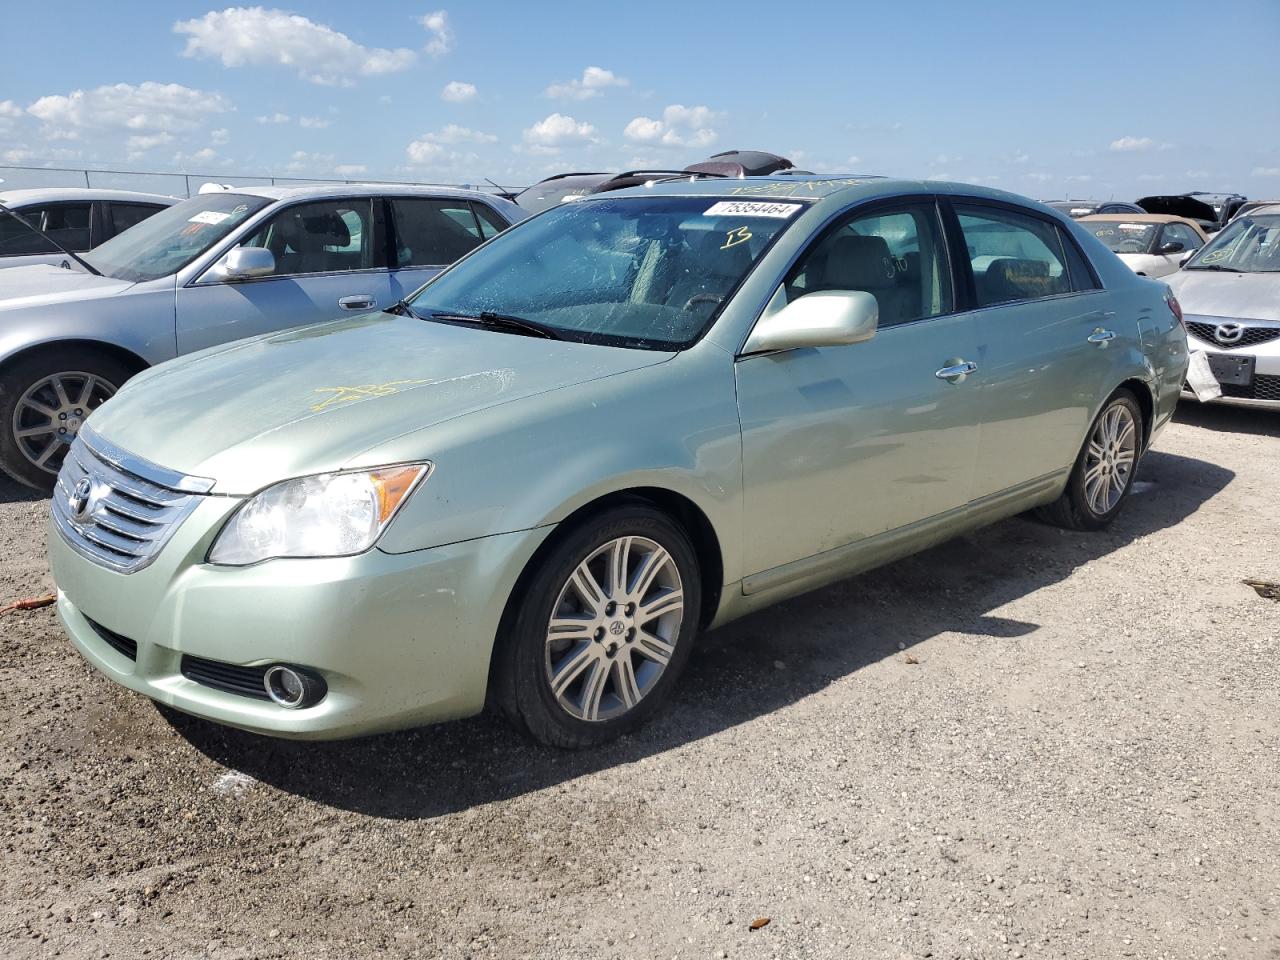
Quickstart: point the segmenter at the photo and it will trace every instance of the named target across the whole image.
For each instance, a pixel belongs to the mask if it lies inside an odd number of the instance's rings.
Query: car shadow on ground
[[[1185,400],[1176,407],[1175,418],[1178,422],[1223,433],[1256,435],[1280,437],[1280,411],[1260,408],[1248,408],[1209,404],[1202,404]]]
[[[399,819],[428,818],[541,790],[598,770],[635,762],[752,720],[820,691],[836,680],[948,631],[983,636],[993,641],[1032,634],[1041,625],[1005,618],[996,613],[1004,604],[1066,578],[1080,566],[1185,519],[1223,489],[1235,475],[1229,470],[1195,459],[1154,452],[1143,461],[1141,491],[1133,495],[1119,521],[1102,533],[1069,533],[1025,517],[1011,519],[872,572],[786,602],[702,636],[671,701],[648,727],[607,747],[575,753],[544,748],[517,734],[502,721],[487,716],[401,733],[328,743],[283,741],[232,730],[166,710],[165,715],[182,736],[210,758],[289,793],[372,816]]]
[[[12,479],[3,473],[0,473],[0,504],[37,501],[48,498],[48,494],[31,488]]]

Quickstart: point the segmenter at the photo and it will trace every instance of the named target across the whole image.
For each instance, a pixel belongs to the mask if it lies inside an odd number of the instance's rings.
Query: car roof
[[[168,205],[179,202],[182,198],[158,194],[122,190],[87,188],[25,188],[9,190],[0,190],[0,201],[10,206],[52,202],[105,200],[109,201],[158,203]]]
[[[329,183],[323,184],[291,185],[287,186],[275,185],[230,186],[224,192],[250,195],[275,200],[319,199],[372,196],[420,196],[475,199],[483,199],[500,204],[508,202],[492,194],[477,190],[440,186],[364,183]]]
[[[1250,214],[1262,214],[1271,215],[1280,214],[1280,201],[1272,201],[1261,204],[1257,207],[1252,208],[1247,212]]]
[[[832,201],[842,203],[903,194],[930,194],[967,196],[1007,201],[1023,205],[1036,205],[1036,200],[988,187],[947,181],[929,181],[898,179],[875,176],[829,177],[816,176],[808,177],[782,176],[660,181],[645,187],[637,187],[584,197],[575,202],[597,202],[602,199],[623,198],[641,196],[700,196],[720,199]]]
[[[1111,222],[1160,223],[1167,223],[1174,222],[1195,224],[1194,222],[1180,216],[1161,214],[1140,214],[1119,213],[1115,214],[1094,214],[1079,218],[1078,222],[1094,221]]]

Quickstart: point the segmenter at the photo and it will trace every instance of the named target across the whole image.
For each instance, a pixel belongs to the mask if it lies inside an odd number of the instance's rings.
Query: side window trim
[[[770,305],[794,271],[812,252],[832,234],[858,219],[888,212],[908,212],[916,210],[932,215],[939,245],[937,263],[947,275],[943,278],[950,288],[950,309],[934,314],[892,324],[881,328],[887,330],[938,320],[962,312],[959,302],[960,289],[952,260],[953,240],[947,227],[940,197],[930,193],[911,193],[857,202],[836,213],[815,233],[807,244],[787,266],[774,293],[769,299]]]
[[[959,194],[942,198],[942,204],[947,210],[949,226],[954,229],[954,240],[951,245],[956,254],[952,269],[966,277],[968,310],[979,310],[1097,293],[1105,290],[1090,260],[1083,253],[1070,232],[1054,219],[1026,207],[996,199]],[[967,254],[967,245],[956,209],[957,205],[1009,212],[1035,220],[1053,229],[1063,245],[1070,243],[1077,256],[1085,265],[1094,286],[1078,290],[1066,249],[1062,250],[1063,264],[1071,290],[1042,297],[1027,298],[980,306],[978,302],[976,284]]]
[[[193,278],[182,285],[188,287],[222,284],[228,282],[220,278],[208,278],[209,272],[232,250],[242,245],[271,224],[280,215],[296,207],[318,203],[348,203],[369,202],[371,223],[374,228],[374,266],[349,270],[335,270],[306,273],[272,274],[268,276],[236,279],[235,284],[260,283],[289,278],[365,274],[386,270],[385,257],[380,257],[376,242],[376,216],[378,196],[340,196],[334,197],[299,199],[280,206],[269,204],[244,223],[238,232],[234,232],[200,258],[206,261],[198,270]],[[380,259],[384,261],[382,266],[377,265]]]

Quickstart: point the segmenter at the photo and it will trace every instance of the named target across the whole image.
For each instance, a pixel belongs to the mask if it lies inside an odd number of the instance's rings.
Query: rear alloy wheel
[[[1041,509],[1041,517],[1056,525],[1079,530],[1099,530],[1110,524],[1118,514],[1132,486],[1140,454],[1143,431],[1143,418],[1135,398],[1128,390],[1122,389],[1113,395],[1096,418],[1063,493],[1059,500]]]
[[[647,504],[611,509],[568,535],[547,554],[521,599],[514,625],[500,649],[495,693],[509,716],[525,725],[536,739],[553,746],[582,747],[604,742],[634,728],[660,705],[687,658],[700,613],[700,586],[696,556],[683,530]]]
[[[0,468],[23,483],[44,490],[52,489],[68,449],[91,412],[116,393],[132,372],[118,361],[82,350],[69,350],[62,354],[49,353],[21,360],[0,377]]]

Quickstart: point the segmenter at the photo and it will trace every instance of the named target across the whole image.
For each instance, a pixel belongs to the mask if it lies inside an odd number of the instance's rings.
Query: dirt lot
[[[1019,518],[705,636],[669,712],[656,725],[610,749],[575,756],[535,748],[489,718],[345,744],[305,745],[268,741],[166,713],[93,673],[61,637],[51,609],[0,618],[0,954],[6,957],[534,957],[539,958],[1280,957],[1280,607],[1239,582],[1247,576],[1280,581],[1280,417],[1230,410],[1188,410],[1160,439],[1124,518],[1105,535],[1073,535]],[[51,587],[43,555],[45,502],[0,484],[0,602]]]

